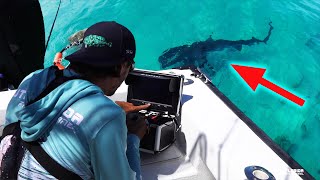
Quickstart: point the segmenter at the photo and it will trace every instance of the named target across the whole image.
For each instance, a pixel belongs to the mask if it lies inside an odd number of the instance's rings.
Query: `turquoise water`
[[[209,69],[205,66],[203,70],[210,76],[214,84],[228,97],[250,118],[310,173],[316,178],[320,178],[319,154],[320,150],[320,106],[319,102],[320,96],[320,28],[320,2],[316,0],[245,0],[241,1],[235,0],[226,1],[222,0],[211,0],[193,1],[189,0],[173,1],[120,0],[99,0],[85,1],[63,0],[57,21],[46,53],[45,66],[49,66],[55,54],[68,44],[68,37],[77,31],[85,28],[99,21],[114,20],[128,27],[136,37],[137,53],[135,60],[138,68],[157,70],[161,69],[158,58],[165,49],[206,40],[211,34],[213,39],[225,39],[230,40],[249,39],[253,36],[260,39],[265,37],[269,29],[268,23],[271,19],[274,28],[267,44],[260,44],[252,46],[243,46],[241,51],[230,49],[219,51],[211,51],[206,54],[206,59],[213,69]],[[267,68],[267,72],[264,77],[306,100],[305,106],[301,107],[260,86],[253,92],[230,66],[231,63]],[[40,1],[43,11],[47,37],[51,27],[59,1],[45,1]]]

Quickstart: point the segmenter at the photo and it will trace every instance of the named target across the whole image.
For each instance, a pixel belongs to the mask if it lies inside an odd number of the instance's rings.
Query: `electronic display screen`
[[[175,92],[170,92],[170,86],[172,86],[171,80],[173,79],[165,77],[158,78],[144,77],[140,77],[136,79],[135,79],[130,89],[131,97],[132,100],[138,100],[145,101],[162,104],[168,105],[172,105],[173,101],[173,97]]]

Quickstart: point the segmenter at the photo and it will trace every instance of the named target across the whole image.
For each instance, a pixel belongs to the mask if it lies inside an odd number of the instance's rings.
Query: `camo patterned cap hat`
[[[82,43],[81,49],[64,58],[72,62],[80,63],[89,65],[93,67],[108,67],[118,65],[127,60],[133,60],[135,56],[136,49],[134,36],[127,28],[113,21],[109,22],[100,22],[93,25],[86,30],[84,34],[83,45]]]

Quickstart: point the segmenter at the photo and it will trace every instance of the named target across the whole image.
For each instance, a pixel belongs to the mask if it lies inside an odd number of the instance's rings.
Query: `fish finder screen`
[[[164,77],[158,78],[140,77],[134,81],[134,83],[132,86],[132,99],[133,99],[152,102],[161,104],[172,105],[173,98],[174,94],[173,92],[170,92],[170,85],[171,79],[169,78]]]

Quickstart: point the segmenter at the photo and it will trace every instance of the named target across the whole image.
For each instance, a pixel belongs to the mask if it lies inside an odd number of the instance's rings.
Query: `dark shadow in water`
[[[206,57],[208,52],[221,51],[229,48],[241,51],[243,45],[250,46],[261,43],[265,43],[266,44],[270,37],[273,27],[270,21],[269,25],[270,27],[267,35],[262,41],[254,37],[248,40],[235,40],[237,41],[219,39],[214,41],[211,36],[207,40],[203,41],[195,42],[190,45],[184,45],[172,48],[165,50],[162,54],[158,59],[160,63],[162,68],[166,69],[180,66],[184,67],[187,66],[191,66],[204,67],[205,65],[212,68],[208,63]]]

